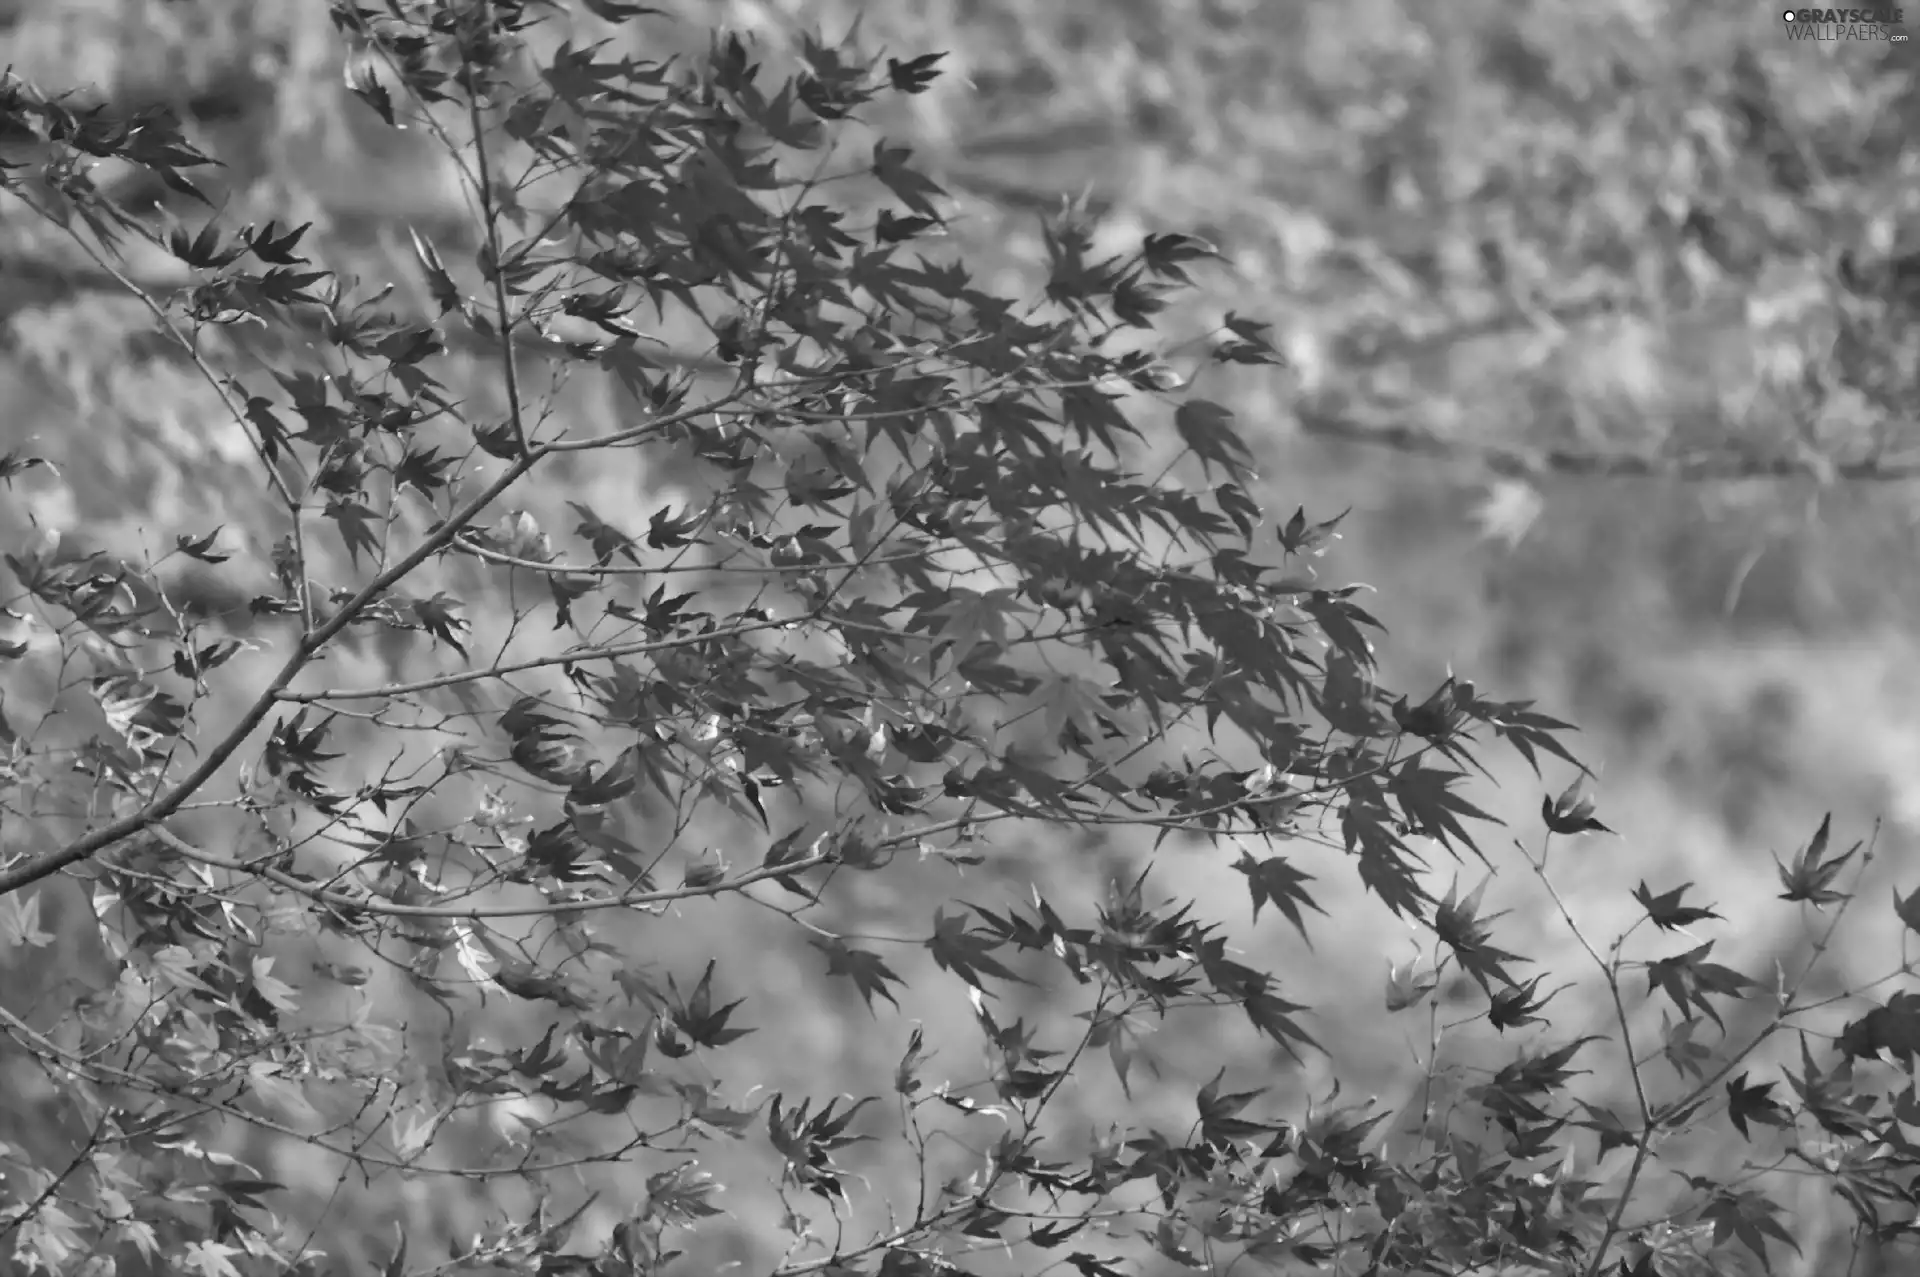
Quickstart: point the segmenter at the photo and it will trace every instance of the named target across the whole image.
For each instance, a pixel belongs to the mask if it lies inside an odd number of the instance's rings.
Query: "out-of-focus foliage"
[[[857,15],[872,38],[951,42],[957,78],[915,124],[950,148],[952,185],[1034,207],[1089,189],[1120,216],[1200,227],[1241,271],[1236,295],[1270,299],[1282,346],[1311,395],[1248,386],[1262,433],[1375,438],[1417,453],[1409,462],[1345,451],[1329,480],[1381,514],[1358,533],[1384,539],[1379,585],[1423,585],[1437,565],[1474,553],[1469,508],[1541,509],[1518,552],[1486,568],[1488,592],[1517,603],[1505,623],[1528,651],[1574,648],[1589,631],[1677,624],[1685,634],[1729,614],[1747,632],[1800,625],[1856,635],[1862,620],[1913,615],[1905,589],[1852,567],[1862,556],[1913,552],[1908,485],[1818,487],[1818,478],[1856,463],[1901,471],[1911,450],[1916,162],[1910,128],[1920,71],[1910,44],[1789,42],[1776,10],[1755,5],[1369,4],[1354,6],[1177,2],[1081,6],[996,3],[876,8],[818,0],[732,6],[775,31],[796,8],[834,30]],[[1795,484],[1589,483],[1586,470],[1737,473],[1778,464],[1810,476]],[[1449,553],[1424,554],[1438,525],[1460,529]],[[1485,449],[1521,472],[1490,484]],[[1288,448],[1286,461],[1322,468],[1312,453]]]
[[[1775,1181],[1730,1180],[1682,1134],[1717,1128],[1812,1164],[1887,1232],[1908,1220],[1907,1092],[1853,1060],[1912,1061],[1907,995],[1830,1009],[1808,980],[1833,928],[1777,983],[1743,974],[1696,934],[1733,909],[1674,880],[1611,884],[1651,939],[1593,951],[1604,982],[1577,1010],[1479,889],[1414,857],[1474,848],[1470,736],[1504,738],[1515,763],[1563,764],[1554,721],[1450,678],[1422,700],[1383,692],[1356,597],[1314,579],[1333,510],[1261,521],[1297,485],[1253,474],[1277,443],[1239,420],[1479,461],[1511,472],[1485,520],[1513,541],[1569,521],[1544,472],[1881,469],[1904,381],[1898,185],[1876,168],[1795,170],[1766,149],[1792,64],[1747,32],[1687,112],[1619,90],[1655,25],[1573,42],[1474,10],[1444,24],[1393,11],[1264,33],[1265,8],[1118,6],[1102,20],[954,11],[970,36],[937,56],[873,21],[892,56],[781,36],[759,6],[732,6],[757,45],[602,0],[563,12],[497,1],[398,12],[270,5],[69,6],[22,23],[7,108],[6,279],[16,398],[59,397],[106,424],[5,440],[17,625],[6,638],[8,1042],[26,1108],[5,1134],[14,1255],[52,1271],[273,1271],[310,1249],[364,1271],[647,1271],[739,1261],[784,1272],[1221,1269],[1243,1253],[1282,1267],[1507,1264],[1507,1271],[1678,1271],[1786,1252]],[[1256,922],[1418,938],[1386,972],[1385,1009],[1430,1013],[1405,1109],[1351,1105],[1355,1083],[1390,1077],[1377,1053],[1314,1054],[1320,1018],[1351,1026],[1380,991],[1342,971],[1275,977],[1194,897],[1203,872],[1232,879]],[[1788,900],[1842,910],[1864,856],[1831,850],[1827,826],[1778,867]],[[1604,829],[1576,789],[1542,806],[1555,834]],[[1759,1048],[1809,1022],[1839,1037],[1775,1058]],[[1275,314],[1223,313],[1216,299],[1253,281]],[[1388,96],[1327,52],[1363,40]],[[1667,51],[1637,74],[1682,79],[1699,55]],[[1279,1078],[1228,1079],[1213,1061],[1263,1058]],[[1145,877],[1110,850],[1151,845],[1167,858]],[[1321,127],[1263,136],[1248,109]],[[1050,213],[1017,232],[984,201]],[[1907,83],[1892,63],[1858,94]]]

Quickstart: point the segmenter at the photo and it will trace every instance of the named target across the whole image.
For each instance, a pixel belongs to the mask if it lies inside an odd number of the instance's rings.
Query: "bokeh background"
[[[1843,845],[1882,821],[1870,887],[1827,968],[1834,986],[1877,976],[1898,957],[1887,886],[1920,887],[1911,852],[1920,822],[1912,483],[1833,481],[1824,467],[1911,449],[1920,353],[1920,56],[1911,45],[1787,42],[1776,9],[1751,3],[1187,0],[676,0],[645,46],[704,47],[712,23],[734,24],[776,50],[811,28],[905,56],[943,50],[945,76],[880,120],[951,192],[955,246],[1001,290],[1037,285],[1042,214],[1083,199],[1116,245],[1160,229],[1199,232],[1227,258],[1168,319],[1175,338],[1199,336],[1230,310],[1273,322],[1287,368],[1206,373],[1252,434],[1270,513],[1351,514],[1323,575],[1376,586],[1387,683],[1421,694],[1451,671],[1578,723],[1611,837],[1559,851],[1554,872],[1592,932],[1604,938],[1637,914],[1628,890],[1695,882],[1732,919],[1715,956],[1758,975],[1805,957],[1808,919],[1779,903],[1771,853],[1789,855],[1831,809]],[[417,137],[388,134],[346,91],[324,6],[304,0],[8,0],[0,5],[0,58],[34,82],[125,105],[172,103],[229,169],[214,185],[232,221],[314,221],[310,245],[340,274],[414,288],[405,230],[423,229],[450,259],[474,241],[461,190]],[[244,446],[192,370],[148,338],[145,312],[15,203],[0,201],[0,451],[25,449],[56,462],[0,493],[0,534],[19,545],[49,527],[136,560],[219,523],[255,551],[253,566],[176,580],[207,614],[243,613],[276,532]],[[1349,1090],[1404,1102],[1426,1023],[1383,1013],[1385,968],[1417,947],[1329,856],[1318,874],[1329,914],[1310,949],[1269,912],[1253,927],[1231,849],[1169,845],[1153,862],[1318,1008],[1317,1033],[1337,1057],[1298,1068],[1239,1032],[1152,1044],[1163,1077],[1138,1081],[1132,1111],[1183,1127],[1194,1087],[1224,1061],[1290,1106],[1342,1076]],[[883,1090],[910,1017],[866,1012],[789,930],[742,906],[726,962],[765,1048],[740,1084],[826,1092]],[[294,1150],[265,1151],[346,1254],[384,1255],[397,1222],[421,1239],[475,1230],[490,1202],[439,1183],[357,1195]],[[1480,449],[1802,460],[1806,476],[1741,482],[1492,473]],[[1597,984],[1497,829],[1481,842],[1513,869],[1490,890],[1511,944],[1588,989],[1562,998],[1563,1032],[1595,1023]],[[964,888],[986,903],[1028,874],[1087,897],[1148,860],[1145,845],[1013,846]],[[534,504],[584,500],[604,511],[673,493],[678,474],[578,473]],[[1501,755],[1474,799],[1537,848],[1540,781]],[[1841,1217],[1813,1191],[1791,1200],[1806,1254],[1779,1271],[1828,1272]],[[712,932],[664,927],[643,937],[648,961],[691,975]],[[871,917],[920,916],[951,882],[856,901]],[[455,351],[448,380],[481,401],[499,391],[482,359]],[[1432,446],[1414,452],[1343,438],[1342,423],[1400,429]],[[608,393],[574,386],[555,401],[585,421],[615,410]],[[1075,1101],[1088,1123],[1118,1115],[1119,1093],[1094,1081]],[[732,1204],[748,1221],[729,1259],[764,1258],[745,1183]],[[965,1041],[965,999],[947,996],[930,1036]],[[100,182],[136,208],[171,198],[103,172]],[[515,1039],[499,1005],[462,1031]],[[156,288],[175,278],[164,259],[131,267]]]

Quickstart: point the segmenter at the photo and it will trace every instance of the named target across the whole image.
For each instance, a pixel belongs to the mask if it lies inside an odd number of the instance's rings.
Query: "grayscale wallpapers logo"
[[[1903,26],[1904,12],[1902,8],[1846,9],[1803,8],[1783,10],[1782,17],[1789,39],[1819,42],[1837,42],[1848,41],[1904,43],[1909,39]]]

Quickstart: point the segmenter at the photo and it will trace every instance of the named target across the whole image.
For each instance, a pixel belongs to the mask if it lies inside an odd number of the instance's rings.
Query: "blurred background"
[[[1175,340],[1203,335],[1229,310],[1273,323],[1287,368],[1205,372],[1200,391],[1233,405],[1253,440],[1270,518],[1354,510],[1322,576],[1376,587],[1387,685],[1422,695],[1450,671],[1580,725],[1575,752],[1600,774],[1599,813],[1619,834],[1561,848],[1554,872],[1590,934],[1605,940],[1639,913],[1627,892],[1692,882],[1731,919],[1714,956],[1759,977],[1806,954],[1807,920],[1778,901],[1774,870],[1832,809],[1842,847],[1883,821],[1870,888],[1826,968],[1834,987],[1877,976],[1899,958],[1887,884],[1913,890],[1920,728],[1914,721],[1915,485],[1834,479],[1835,466],[1911,451],[1920,353],[1920,56],[1910,43],[1789,43],[1776,9],[1750,3],[1216,0],[674,0],[638,47],[704,49],[712,24],[735,25],[776,50],[811,29],[905,57],[941,50],[943,78],[878,118],[954,196],[953,243],[996,289],[1038,287],[1041,215],[1083,199],[1116,245],[1152,230],[1198,232],[1226,256],[1167,321]],[[230,222],[316,223],[305,247],[341,275],[417,289],[406,228],[422,229],[450,260],[474,240],[462,191],[417,136],[390,134],[347,92],[324,6],[304,0],[4,0],[0,57],[37,85],[128,107],[169,103],[228,170],[213,183]],[[277,529],[246,449],[194,373],[149,338],[147,313],[15,202],[0,202],[0,446],[53,460],[0,495],[0,532],[13,545],[47,527],[136,560],[222,523],[255,560],[177,582],[209,616],[244,610]],[[1268,911],[1253,927],[1231,850],[1169,844],[1154,860],[1170,894],[1195,894],[1255,958],[1282,971],[1336,1059],[1298,1069],[1250,1035],[1147,1044],[1163,1075],[1137,1079],[1131,1112],[1184,1129],[1194,1088],[1222,1061],[1290,1107],[1342,1076],[1348,1092],[1404,1103],[1427,1022],[1383,1012],[1385,969],[1419,950],[1331,856],[1316,874],[1328,914],[1384,924],[1317,928],[1311,950]],[[741,905],[728,971],[765,1048],[727,1090],[883,1091],[909,1022],[884,1004],[873,1018],[792,931]],[[398,1221],[421,1237],[474,1231],[489,1202],[438,1183],[356,1196],[284,1149],[275,1176],[333,1212],[329,1240],[384,1256]],[[1584,987],[1556,1002],[1558,1033],[1596,1025],[1598,986],[1499,830],[1485,830],[1505,943]],[[1792,458],[1803,476],[1742,481],[1493,472],[1486,450],[1658,458]],[[989,904],[1029,876],[1096,898],[1108,877],[1149,863],[1144,843],[1010,847],[963,892]],[[1541,785],[1518,760],[1487,751],[1497,782],[1471,794],[1536,849]],[[609,508],[673,492],[676,474],[577,474],[538,502]],[[923,918],[952,882],[908,883],[853,905],[877,918]],[[648,962],[696,975],[705,936],[664,926],[644,939]],[[1808,1274],[1839,1214],[1815,1192],[1796,1202]],[[447,382],[480,400],[498,391],[483,360],[455,350]],[[1074,1101],[1086,1123],[1120,1115],[1120,1093],[1097,1078]],[[610,394],[570,387],[555,401],[585,421],[614,410]],[[176,198],[102,172],[99,183],[136,209]],[[929,1036],[965,1045],[969,1012],[955,995]],[[727,1259],[767,1258],[751,1223]],[[483,615],[479,578],[442,582]],[[131,268],[156,288],[178,279],[157,259]],[[1397,431],[1417,449],[1358,442],[1365,429]],[[778,1206],[742,1182],[729,1209]],[[515,1040],[507,1017],[468,1029]]]

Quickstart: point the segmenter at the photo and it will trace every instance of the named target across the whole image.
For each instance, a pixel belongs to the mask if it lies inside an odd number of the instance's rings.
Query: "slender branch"
[[[331,689],[307,692],[276,690],[273,698],[290,704],[389,698],[486,680],[538,668],[648,654],[766,630],[787,628],[809,619],[805,616],[756,622],[668,639],[638,641],[533,658],[407,683],[352,689]]]
[[[137,810],[95,830],[54,851],[28,858],[0,871],[0,897],[42,879],[166,818],[210,780],[283,698],[289,686],[323,648],[388,590],[448,545],[473,520],[548,455],[548,446],[539,444],[510,464],[501,476],[453,513],[439,529],[345,602],[329,621],[301,640],[284,665],[233,726],[180,782]],[[654,420],[651,424],[661,429],[707,412],[733,398],[728,394],[713,403]]]
[[[1621,1191],[1585,1271],[1584,1277],[1598,1277],[1638,1180],[1651,1153],[1651,1145],[1662,1124],[1655,1117],[1640,1068],[1636,1064],[1630,1019],[1621,990],[1617,966],[1605,959],[1589,941],[1546,871],[1547,849],[1545,845],[1537,862],[1522,849],[1522,855],[1548,894],[1567,927],[1598,968],[1607,983],[1634,1092],[1641,1123],[1634,1154]]]
[[[354,1164],[410,1173],[447,1176],[479,1182],[498,1178],[541,1175],[582,1166],[619,1161],[625,1150],[562,1160],[542,1165],[498,1168],[424,1166],[409,1160],[397,1160],[367,1151],[365,1147],[343,1147],[282,1122],[188,1090],[183,1086],[169,1086],[98,1060],[77,1057],[65,1051],[9,1011],[0,1006],[0,1024],[29,1043],[42,1060],[99,1084],[117,1085],[164,1100],[184,1102],[262,1130],[269,1131]]]
[[[785,878],[835,862],[832,854],[826,853],[748,871],[736,877],[709,884],[529,906],[411,906],[358,897],[321,888],[271,866],[253,865],[216,856],[194,846],[160,825],[151,832],[162,843],[184,857],[209,866],[258,877],[333,908],[389,917],[478,921],[485,918],[520,918],[577,914],[612,909],[642,909],[685,900],[733,893],[760,882]]]
[[[281,694],[318,652],[377,598],[453,539],[461,529],[536,465],[544,454],[535,448],[510,465],[501,477],[462,507],[445,526],[379,576],[339,609],[332,619],[301,640],[277,674],[236,723],[180,782],[135,812],[88,833],[61,848],[0,871],[0,897],[46,877],[169,816],[216,773],[281,700]]]
[[[500,346],[499,354],[508,406],[509,418],[517,445],[524,452],[529,446],[529,439],[525,428],[512,339],[515,323],[507,300],[498,232],[499,213],[494,201],[488,148],[480,112],[480,83],[473,64],[467,60],[465,88],[476,163],[475,185],[485,243],[488,282],[491,286]],[[489,5],[483,11],[488,28],[493,24]]]
[[[154,296],[154,287],[140,282],[115,266],[72,225],[65,225],[29,196],[17,190],[10,192],[45,222],[58,227],[87,255],[104,278],[101,286],[116,293],[131,294],[150,312],[208,384],[240,428],[261,461],[269,482],[291,513],[296,541],[299,537],[298,502],[277,467],[269,460],[257,430],[232,398],[229,386],[211,367],[204,356]],[[6,262],[6,273],[11,281],[22,270],[29,273],[42,267],[38,261],[18,262]]]
[[[192,286],[192,279],[153,278],[140,274],[85,267],[42,258],[0,255],[0,273],[6,276],[7,289],[0,293],[0,321],[39,305],[92,293],[120,294],[135,288],[158,297]],[[480,357],[498,356],[501,337],[481,332],[466,323],[436,324],[433,316],[425,313],[399,313],[391,316],[398,324],[435,326],[450,351]],[[734,369],[711,355],[670,348],[649,351],[645,358],[666,368],[730,375]],[[313,341],[324,338],[328,316],[304,310],[289,310],[276,317],[281,324]],[[509,335],[516,352],[549,356],[560,352],[563,344],[516,324]],[[244,330],[222,325],[230,333]]]
[[[720,563],[671,564],[658,566],[591,565],[562,562],[543,562],[505,554],[463,537],[453,548],[499,566],[519,568],[554,576],[652,576],[677,573],[794,574],[816,573],[836,565],[811,562],[795,564],[756,564],[743,567]],[[890,556],[868,561],[867,567],[923,561],[928,555],[953,552],[960,547],[934,546],[927,550]],[[975,568],[946,570],[957,575],[987,571],[991,564]]]

